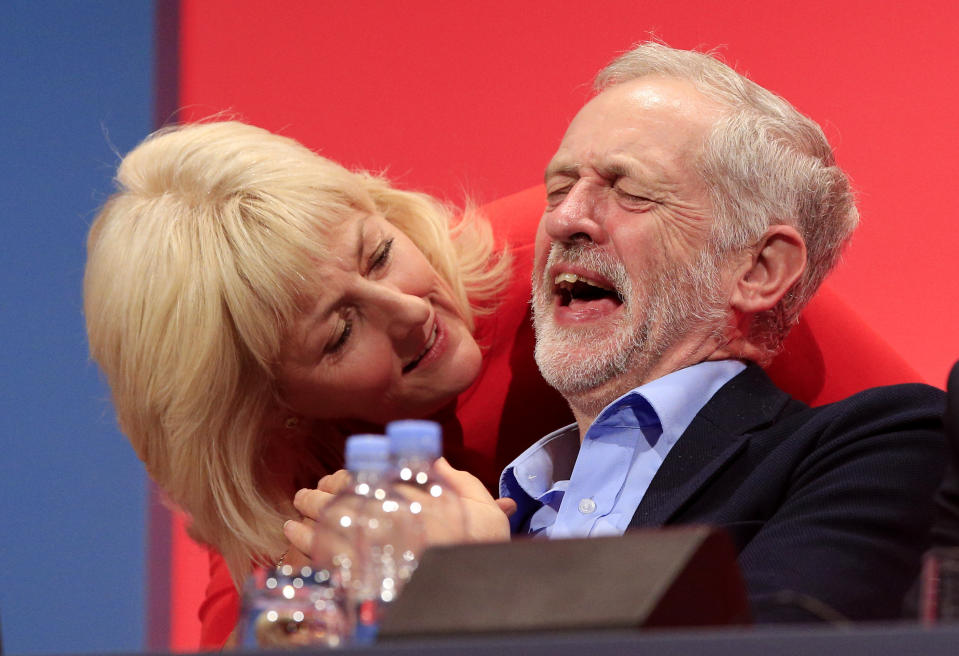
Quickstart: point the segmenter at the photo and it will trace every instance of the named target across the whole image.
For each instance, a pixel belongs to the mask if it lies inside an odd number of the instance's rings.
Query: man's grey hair
[[[688,81],[708,98],[729,109],[708,134],[695,166],[708,188],[714,213],[713,246],[723,254],[755,244],[770,225],[785,224],[795,227],[805,241],[807,252],[807,271],[776,306],[756,317],[750,338],[766,352],[761,365],[773,357],[802,310],[836,262],[858,222],[859,217],[849,179],[836,164],[833,151],[819,125],[803,115],[782,98],[747,79],[709,53],[674,49],[656,42],[646,42],[625,53],[599,72],[593,84],[596,91],[641,77],[661,76]]]

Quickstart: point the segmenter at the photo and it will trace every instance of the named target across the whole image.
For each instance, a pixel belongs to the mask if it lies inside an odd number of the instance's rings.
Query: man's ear
[[[757,243],[747,251],[748,259],[741,264],[731,299],[732,307],[742,313],[757,313],[774,307],[785,294],[802,275],[806,266],[806,249],[804,241],[796,229],[790,225],[772,225]]]

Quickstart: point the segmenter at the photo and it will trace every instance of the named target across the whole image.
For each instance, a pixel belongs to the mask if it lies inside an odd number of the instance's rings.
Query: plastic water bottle
[[[311,567],[295,568],[288,564],[272,569],[257,569],[248,579],[244,587],[240,625],[241,644],[247,648],[277,648],[311,646],[316,647],[339,647],[351,637],[352,627],[348,622],[341,604],[336,603],[336,592],[330,581],[328,572],[314,571]]]
[[[391,469],[388,440],[382,436],[360,435],[351,437],[346,442],[346,467],[353,475],[352,485],[331,500],[318,518],[313,540],[312,555],[314,569],[328,573],[353,629],[353,640],[359,644],[368,644],[374,640],[384,607],[394,600],[416,566],[423,544],[421,520],[405,500],[395,493],[390,483]]]
[[[394,470],[394,489],[413,504],[418,505],[427,544],[452,544],[466,541],[468,537],[468,525],[466,513],[460,497],[450,489],[449,485],[436,471],[432,464],[442,455],[442,432],[439,424],[425,420],[402,420],[389,423],[386,428]]]

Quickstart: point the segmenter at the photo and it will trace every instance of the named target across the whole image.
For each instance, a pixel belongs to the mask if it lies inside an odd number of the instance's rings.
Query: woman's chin
[[[482,366],[482,351],[464,325],[461,335],[455,335],[455,346],[437,366],[410,373],[412,388],[404,398],[397,398],[391,403],[393,410],[392,414],[403,414],[402,418],[429,418],[449,407],[455,408],[456,398],[471,386],[479,376]]]

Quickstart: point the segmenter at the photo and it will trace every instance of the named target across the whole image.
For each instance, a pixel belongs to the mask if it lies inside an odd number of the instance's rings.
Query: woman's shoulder
[[[209,580],[203,601],[198,611],[201,626],[200,647],[204,649],[218,649],[223,647],[237,623],[239,612],[239,595],[231,577],[225,561],[219,553],[211,549],[209,553]]]
[[[545,206],[545,192],[542,184],[504,197],[483,205],[479,209],[480,213],[490,222],[497,244],[509,247],[513,250],[524,247],[531,247],[534,241],[537,228]]]

